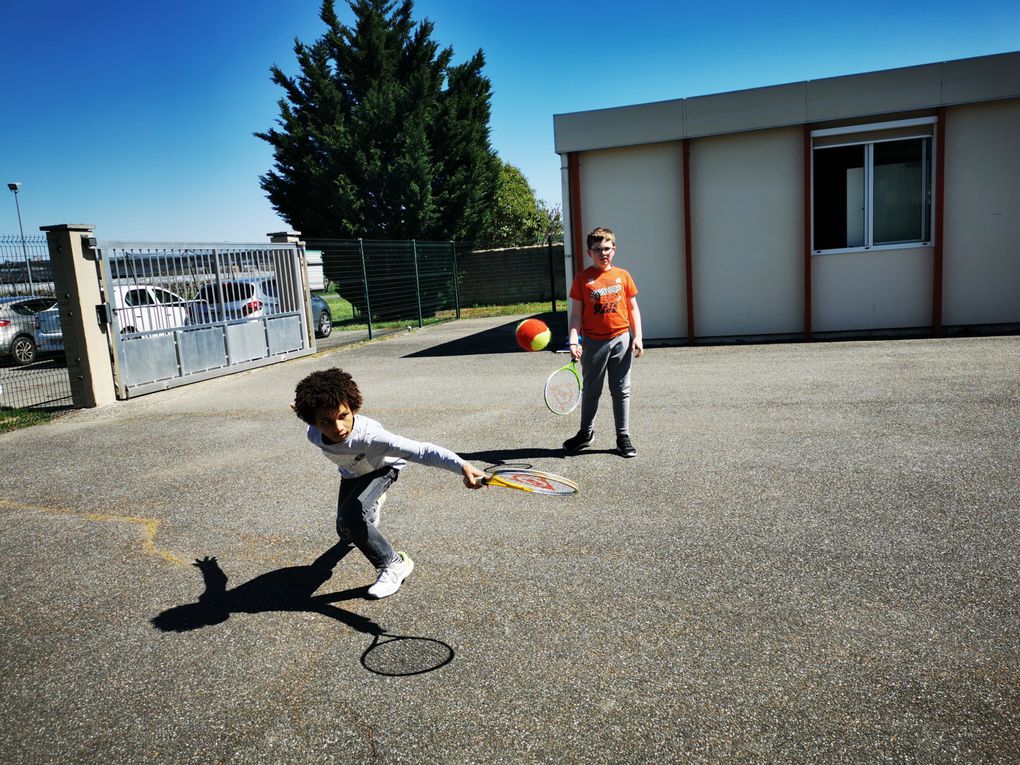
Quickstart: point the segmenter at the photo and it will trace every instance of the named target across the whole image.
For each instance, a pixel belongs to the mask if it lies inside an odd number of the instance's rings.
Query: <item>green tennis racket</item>
[[[558,415],[565,415],[573,411],[577,406],[581,397],[582,383],[580,375],[578,374],[576,361],[572,360],[568,364],[553,372],[549,377],[546,383],[544,393],[545,402],[550,411]]]

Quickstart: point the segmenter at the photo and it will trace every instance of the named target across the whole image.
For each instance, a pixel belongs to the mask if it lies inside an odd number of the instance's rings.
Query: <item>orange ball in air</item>
[[[515,337],[520,347],[527,351],[541,351],[547,346],[551,338],[551,331],[545,323],[537,319],[526,319],[518,324],[515,331]]]

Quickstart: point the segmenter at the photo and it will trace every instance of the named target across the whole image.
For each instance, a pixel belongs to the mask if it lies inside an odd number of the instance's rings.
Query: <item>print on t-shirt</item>
[[[601,315],[620,313],[621,302],[621,298],[623,290],[622,279],[617,278],[615,283],[607,286],[591,290],[594,314]],[[596,278],[589,281],[589,285],[597,282]]]

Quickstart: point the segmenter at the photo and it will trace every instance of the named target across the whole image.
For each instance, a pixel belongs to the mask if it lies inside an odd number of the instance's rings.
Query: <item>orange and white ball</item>
[[[541,351],[547,346],[551,339],[551,331],[545,323],[537,319],[526,319],[518,324],[515,331],[515,337],[520,347],[527,351]]]

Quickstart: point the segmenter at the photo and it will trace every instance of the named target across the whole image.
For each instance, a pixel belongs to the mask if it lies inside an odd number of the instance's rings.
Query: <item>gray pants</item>
[[[379,497],[398,479],[399,471],[393,468],[384,468],[356,478],[345,478],[341,480],[337,506],[337,533],[349,539],[352,544],[360,550],[376,569],[384,568],[394,559],[395,553],[393,547],[381,532],[367,520]]]
[[[581,432],[592,431],[607,372],[609,377],[609,388],[612,399],[615,424],[617,435],[629,434],[630,375],[632,358],[630,332],[625,333],[609,340],[595,340],[588,337],[584,338],[581,361],[583,385],[581,403]]]

